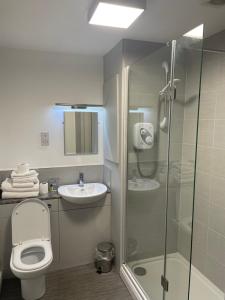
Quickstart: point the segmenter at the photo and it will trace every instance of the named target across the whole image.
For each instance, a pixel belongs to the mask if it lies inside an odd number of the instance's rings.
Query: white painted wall
[[[109,168],[111,175],[111,189],[112,205],[111,209],[112,223],[111,222],[112,230],[112,241],[115,247],[116,254],[116,258],[115,262],[118,270],[122,262],[122,247],[121,243],[122,235],[122,225],[121,221],[122,217],[122,208],[121,210],[122,202],[122,198],[121,196],[122,190],[121,186],[122,182],[121,176],[122,168],[121,160],[119,163],[114,163],[105,159],[104,164],[108,170]],[[121,41],[117,46],[110,51],[104,58],[104,79],[105,83],[116,74],[119,74],[119,78],[120,86],[122,86],[122,78],[123,56],[123,44]],[[120,120],[122,116],[122,105],[123,101],[120,88],[119,95],[119,110],[120,114],[117,119]],[[122,131],[120,125],[119,129],[120,134],[119,139],[119,147],[121,151],[121,133]],[[120,151],[119,158],[124,152]],[[121,121],[118,122],[121,125]],[[117,141],[117,138],[113,139]]]
[[[101,57],[69,54],[63,54],[29,50],[23,50],[0,48],[0,170],[9,169],[14,168],[17,163],[26,161],[30,163],[33,168],[80,165],[103,164],[102,142],[102,120],[100,120],[99,129],[100,134],[98,155],[72,156],[64,156],[63,117],[63,110],[55,107],[54,104],[57,102],[93,104],[102,104],[103,61]],[[49,131],[50,137],[50,143],[49,147],[40,147],[40,131]]]

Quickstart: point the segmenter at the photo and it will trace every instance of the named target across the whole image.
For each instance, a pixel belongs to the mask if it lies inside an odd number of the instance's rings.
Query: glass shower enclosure
[[[198,117],[202,54],[203,24],[175,41],[170,42],[136,63],[129,68],[128,85],[127,170],[126,210],[125,225],[125,265],[132,277],[139,292],[143,299],[159,300],[163,299],[172,300],[184,300],[189,299],[189,284],[191,273],[191,255],[193,212]]]

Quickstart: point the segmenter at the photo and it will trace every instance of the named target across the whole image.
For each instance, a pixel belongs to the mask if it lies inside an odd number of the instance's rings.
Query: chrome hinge
[[[167,278],[162,275],[161,278],[161,285],[166,292],[168,292],[169,287],[169,283],[167,279],[165,279]]]

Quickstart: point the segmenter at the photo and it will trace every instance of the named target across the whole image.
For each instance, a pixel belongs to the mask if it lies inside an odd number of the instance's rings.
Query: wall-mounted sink
[[[107,187],[104,184],[100,183],[87,183],[82,186],[78,184],[60,186],[58,189],[58,192],[61,197],[70,202],[76,204],[87,204],[95,202],[104,199],[107,191]]]

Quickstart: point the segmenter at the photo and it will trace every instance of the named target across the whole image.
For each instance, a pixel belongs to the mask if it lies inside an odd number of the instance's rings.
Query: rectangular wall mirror
[[[64,143],[65,155],[71,155],[98,154],[98,112],[77,112],[79,111],[74,112],[68,111],[70,112],[64,112]]]

